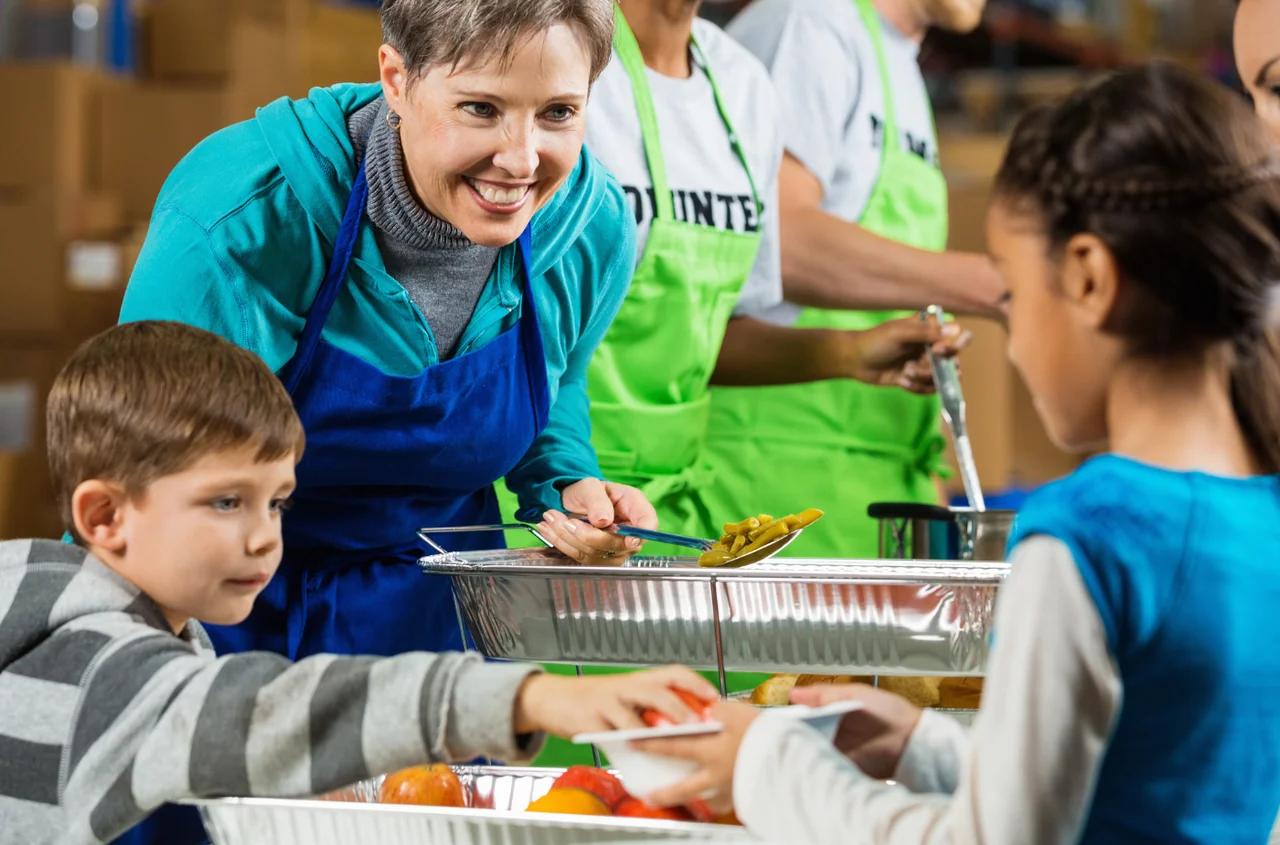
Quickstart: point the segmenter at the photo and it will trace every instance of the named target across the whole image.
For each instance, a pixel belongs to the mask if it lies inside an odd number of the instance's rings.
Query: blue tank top
[[[1280,476],[1237,479],[1159,469],[1112,455],[1091,460],[1074,474],[1035,493],[1019,513],[1011,546],[1032,535],[1050,535],[1069,547],[1103,623],[1122,684],[1122,709],[1105,753],[1081,843],[1198,843],[1202,845],[1263,845],[1280,808]]]

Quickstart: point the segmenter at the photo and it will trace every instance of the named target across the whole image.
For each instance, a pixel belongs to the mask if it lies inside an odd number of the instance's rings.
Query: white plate
[[[620,774],[628,792],[642,798],[659,789],[679,783],[698,770],[699,763],[637,751],[628,744],[635,740],[715,734],[723,730],[723,725],[717,722],[695,722],[668,726],[576,735],[572,741],[576,744],[589,744],[597,746],[608,756],[610,763]]]
[[[807,723],[830,741],[834,741],[840,721],[846,715],[861,709],[865,706],[859,701],[847,700],[833,703],[822,707],[812,708],[801,705],[793,705],[768,708],[768,714],[794,718]]]
[[[716,733],[723,730],[723,725],[717,722],[695,722],[681,724],[575,735],[572,739],[572,743],[598,745],[602,742],[627,742],[638,740],[685,736],[692,736]]]
[[[644,797],[660,789],[677,784],[693,774],[700,766],[695,762],[638,751],[630,747],[631,741],[669,737],[709,735],[723,731],[723,726],[716,722],[696,722],[669,726],[577,735],[571,740],[576,744],[590,744],[599,747],[609,758],[610,763],[619,773],[628,791],[639,797]],[[769,708],[767,716],[793,718],[806,722],[832,742],[840,721],[844,715],[862,708],[861,701],[841,701],[817,709],[799,705]]]

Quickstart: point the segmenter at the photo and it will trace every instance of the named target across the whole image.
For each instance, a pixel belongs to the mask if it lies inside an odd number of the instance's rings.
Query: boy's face
[[[117,517],[123,547],[112,556],[111,565],[159,604],[176,633],[192,618],[218,625],[238,624],[249,615],[255,599],[274,574],[282,557],[281,517],[288,498],[295,488],[294,455],[270,462],[255,462],[252,448],[208,455],[186,469],[153,482],[142,497],[121,504]]]

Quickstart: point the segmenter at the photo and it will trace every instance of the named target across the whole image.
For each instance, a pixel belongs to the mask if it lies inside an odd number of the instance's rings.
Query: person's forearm
[[[851,333],[822,329],[801,329],[774,325],[747,316],[730,320],[711,380],[713,384],[725,386],[756,386],[801,383],[827,379],[852,377],[855,370],[852,362],[857,354]]]
[[[954,718],[925,709],[905,748],[894,775],[894,780],[912,792],[950,794],[955,792],[969,759],[971,744],[968,732]]]
[[[507,486],[518,496],[520,504],[517,519],[537,523],[546,509],[561,507],[560,490],[585,478],[599,478],[601,473],[591,442],[588,401],[584,379],[562,380],[559,394],[549,413],[547,426],[538,436],[526,454],[506,476]]]
[[[795,304],[821,308],[855,310],[905,309],[914,310],[936,304],[953,313],[987,316],[1000,316],[999,300],[1005,288],[987,256],[957,252],[936,253],[900,244],[813,207],[783,208],[781,214],[783,275],[786,298]]]

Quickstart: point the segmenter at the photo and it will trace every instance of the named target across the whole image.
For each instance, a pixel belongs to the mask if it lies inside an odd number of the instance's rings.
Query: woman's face
[[[1255,109],[1280,141],[1280,0],[1241,0],[1235,20],[1234,45],[1238,72],[1254,103]]]
[[[387,45],[380,53],[382,85],[390,107],[401,119],[400,133],[410,184],[419,202],[434,215],[454,225],[476,244],[499,248],[515,241],[538,209],[544,206],[571,173],[580,155],[585,131],[584,115],[590,88],[590,59],[574,27],[558,25],[522,40],[506,64],[486,58],[462,63],[457,69],[436,65],[410,84],[401,56]]]

